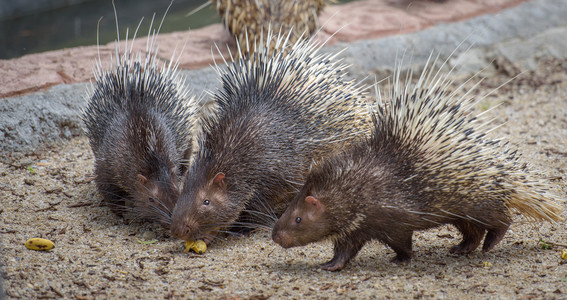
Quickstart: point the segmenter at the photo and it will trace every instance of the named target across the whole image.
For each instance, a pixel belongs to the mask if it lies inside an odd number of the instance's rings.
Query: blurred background
[[[111,0],[0,0],[0,59],[6,59],[13,58],[28,54],[71,47],[96,44],[98,22],[101,17],[100,26],[100,44],[105,44],[116,40],[116,30],[113,6]],[[130,37],[143,16],[144,20],[137,36],[146,36],[149,28],[152,15],[156,13],[156,22],[161,22],[163,15],[170,4],[170,0],[114,0],[116,6],[122,39],[125,34],[126,28],[130,28]],[[207,6],[190,16],[185,16],[190,12],[208,2],[210,0],[175,0],[170,9],[161,29],[161,33],[193,29],[220,22],[220,18],[212,5]],[[353,0],[336,1],[342,4]]]

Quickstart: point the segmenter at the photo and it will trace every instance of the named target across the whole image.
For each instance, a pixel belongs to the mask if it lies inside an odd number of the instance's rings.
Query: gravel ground
[[[112,214],[108,208],[100,205],[93,178],[93,157],[86,138],[80,137],[58,147],[30,153],[14,153],[0,163],[0,226],[4,281],[4,290],[9,298],[71,298],[75,299],[138,298],[158,299],[201,298],[246,299],[287,298],[457,298],[464,299],[503,298],[524,298],[567,299],[567,260],[560,259],[560,250],[567,247],[567,231],[564,224],[529,223],[521,216],[515,215],[513,224],[503,241],[487,254],[477,251],[465,256],[450,255],[447,249],[461,239],[455,228],[447,226],[414,234],[415,259],[407,266],[399,266],[388,262],[394,255],[392,250],[377,242],[369,243],[343,271],[334,273],[318,270],[317,265],[331,259],[332,249],[330,243],[322,243],[286,250],[273,243],[268,231],[257,231],[248,236],[228,237],[212,244],[204,255],[183,253],[183,242],[170,238],[167,233],[155,225],[138,222],[128,223]],[[509,139],[557,190],[563,198],[567,198],[567,61],[541,59],[538,71],[524,73],[479,104],[478,110],[493,108],[489,112],[498,128],[491,134]],[[480,86],[477,94],[484,95],[506,81],[514,71],[514,67],[496,64],[498,68]],[[25,249],[24,242],[33,237],[42,237],[55,241],[56,247],[47,253]],[[543,249],[540,240],[547,242],[552,249]],[[150,244],[142,241],[157,241]]]

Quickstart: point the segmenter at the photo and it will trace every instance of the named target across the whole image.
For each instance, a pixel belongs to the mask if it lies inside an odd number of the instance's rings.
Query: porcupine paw
[[[391,258],[391,262],[396,264],[399,265],[405,266],[409,264],[411,261],[411,256],[403,255],[398,254],[397,256],[392,259]]]
[[[476,225],[472,223],[463,221],[455,224],[455,225],[463,235],[463,239],[459,244],[454,246],[450,248],[449,252],[453,254],[466,254],[470,253],[476,249],[480,244],[483,238],[485,233],[485,229]]]
[[[475,233],[477,234],[466,234],[461,243],[450,248],[449,252],[453,254],[466,254],[470,253],[476,249],[479,245],[482,239],[484,233],[483,231],[479,231]]]
[[[461,243],[450,248],[449,252],[452,254],[466,254],[470,253],[475,250],[478,246],[478,245],[471,244],[469,243],[461,242]]]
[[[320,266],[321,269],[329,271],[339,271],[344,268],[344,267],[346,264],[346,262],[334,259],[330,261],[322,264]]]

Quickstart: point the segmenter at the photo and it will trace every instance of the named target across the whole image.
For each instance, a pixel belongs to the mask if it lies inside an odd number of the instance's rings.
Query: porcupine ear
[[[146,177],[141,174],[137,174],[137,176],[138,182],[139,182],[144,185],[145,184],[146,184],[148,180],[147,179]]]
[[[308,196],[305,198],[305,202],[309,205],[313,206],[317,211],[321,210],[322,206],[321,202],[319,200],[312,196]]]
[[[224,183],[223,178],[224,180],[225,174],[221,172],[220,172],[216,174],[213,180],[213,183],[216,184],[220,184]]]

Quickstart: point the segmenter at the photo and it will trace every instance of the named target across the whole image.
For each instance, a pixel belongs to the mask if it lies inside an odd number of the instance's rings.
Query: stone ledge
[[[323,29],[318,36],[319,41],[326,41],[329,45],[339,42],[349,42],[366,39],[374,39],[387,36],[418,31],[439,23],[459,21],[487,13],[494,13],[521,3],[526,0],[448,0],[441,2],[437,1],[377,0],[362,0],[340,5],[335,5],[325,8],[320,19]],[[19,58],[8,60],[0,60],[0,98],[16,96],[38,91],[55,85],[90,81],[92,77],[92,65],[98,55],[97,46],[87,46],[27,55]],[[163,34],[158,37],[159,55],[166,60],[170,58],[175,49],[180,49],[186,41],[185,48],[179,59],[181,69],[195,69],[207,66],[220,57],[216,50],[211,51],[215,44],[219,45],[224,56],[227,52],[223,45],[230,44],[231,38],[219,23],[195,30]],[[108,61],[107,57],[114,52],[114,42],[99,47],[103,62]],[[139,41],[136,45],[137,49],[145,51],[145,41]]]

